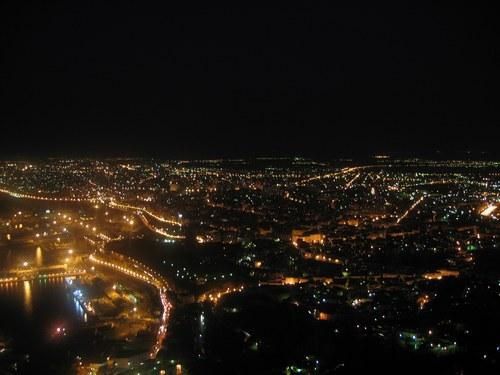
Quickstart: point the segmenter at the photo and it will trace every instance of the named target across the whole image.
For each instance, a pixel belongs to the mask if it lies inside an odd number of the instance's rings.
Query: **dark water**
[[[63,279],[54,280],[39,280],[0,285],[0,333],[1,341],[7,342],[7,350],[0,354],[0,369],[7,370],[15,361],[26,373],[36,368],[41,369],[53,368],[54,370],[63,368],[62,364],[72,363],[76,355],[75,350],[74,340],[85,326],[85,314],[73,298]],[[57,327],[65,329],[67,335],[57,334]]]

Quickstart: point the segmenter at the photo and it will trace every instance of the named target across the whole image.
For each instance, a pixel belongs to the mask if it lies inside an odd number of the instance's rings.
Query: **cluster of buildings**
[[[0,162],[0,188],[4,194],[46,202],[78,202],[89,206],[80,210],[72,223],[56,211],[39,214],[44,218],[19,213],[20,217],[1,217],[0,235],[10,242],[28,235],[32,241],[41,241],[35,235],[51,237],[55,246],[66,238],[65,226],[73,233],[80,231],[96,243],[115,244],[114,250],[139,260],[166,277],[178,306],[196,304],[203,306],[207,328],[219,313],[238,317],[245,309],[244,304],[226,305],[230,295],[279,294],[279,302],[305,313],[311,324],[325,325],[331,331],[333,343],[346,335],[388,343],[408,352],[424,352],[438,357],[466,352],[484,362],[497,361],[499,352],[493,338],[470,347],[482,335],[468,310],[473,303],[497,304],[500,293],[498,289],[500,277],[484,258],[500,247],[500,182],[497,162],[405,160],[374,158],[360,162],[341,160],[328,163],[299,158],[263,158],[251,160],[160,161],[143,159],[19,161]],[[309,361],[292,363],[282,370],[297,374],[304,362],[304,371],[320,372],[320,349]],[[205,358],[210,351],[210,337],[196,340],[197,354]],[[258,351],[262,339],[249,340],[248,350]],[[251,328],[234,327],[252,335]],[[446,305],[453,307],[454,315],[446,312]],[[45,227],[35,227],[42,221]]]

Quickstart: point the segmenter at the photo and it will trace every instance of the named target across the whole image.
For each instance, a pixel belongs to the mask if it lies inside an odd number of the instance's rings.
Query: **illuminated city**
[[[404,2],[389,5],[378,2],[232,2],[228,5],[211,2],[72,1],[3,1],[0,9],[0,375],[259,375],[430,374],[451,375],[500,374],[500,63],[500,23],[492,6]]]
[[[0,295],[22,294],[22,314],[35,314],[34,296],[49,287],[63,289],[75,307],[76,322],[53,322],[48,340],[52,348],[63,347],[72,355],[57,360],[76,373],[161,373],[199,373],[216,371],[219,361],[228,369],[240,362],[257,370],[273,356],[272,368],[283,373],[318,373],[338,366],[355,371],[351,350],[372,358],[388,352],[411,361],[421,359],[442,367],[449,363],[493,369],[500,357],[499,326],[495,314],[500,302],[497,249],[500,245],[500,223],[496,208],[500,201],[499,162],[381,158],[377,156],[363,162],[347,161],[318,162],[302,158],[274,158],[173,161],[130,159],[27,161],[5,161],[0,164],[1,207],[0,238],[2,268]],[[9,336],[2,336],[2,355],[22,367],[30,364],[11,348]],[[71,343],[75,337],[91,337],[93,345]]]

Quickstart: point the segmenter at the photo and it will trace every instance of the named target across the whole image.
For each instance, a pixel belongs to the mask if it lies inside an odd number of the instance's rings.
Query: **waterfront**
[[[26,371],[34,370],[38,367],[60,369],[72,364],[77,355],[83,355],[82,350],[92,349],[91,344],[86,348],[79,348],[77,354],[76,346],[80,338],[85,337],[85,319],[83,310],[79,307],[66,287],[63,279],[29,281],[0,285],[0,304],[2,308],[0,312],[0,333],[3,339],[7,344],[6,349],[0,356],[0,363],[2,367],[7,363],[17,363],[17,368]]]

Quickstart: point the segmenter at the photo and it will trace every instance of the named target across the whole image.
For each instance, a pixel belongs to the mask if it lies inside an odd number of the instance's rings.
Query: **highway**
[[[157,220],[164,223],[177,226],[182,227],[182,222],[171,219],[168,219],[158,215],[150,211],[143,207],[139,207],[130,205],[122,204],[115,201],[117,200],[111,199],[108,205],[112,208],[118,208],[126,210],[131,210],[144,213],[144,214],[148,215]]]
[[[397,219],[396,224],[399,224],[402,220],[406,218],[410,212],[414,209],[424,200],[425,196],[421,196],[417,201],[412,204],[408,210],[407,210]]]
[[[6,189],[0,188],[0,193],[4,193],[16,198],[30,199],[35,200],[45,201],[58,202],[93,202],[97,201],[96,199],[86,198],[81,198],[59,197],[48,197],[22,193],[11,191]]]
[[[145,215],[147,215],[163,223],[180,227],[182,227],[182,222],[171,219],[168,219],[152,212],[143,207],[139,207],[120,203],[113,199],[110,199],[108,205],[111,208],[119,209],[127,211],[133,211],[141,220],[148,229],[157,234],[170,239],[184,239],[186,236],[170,234],[163,229],[153,226],[147,219]],[[27,194],[20,193],[0,188],[0,193],[4,193],[16,198],[37,200],[55,202],[81,202],[94,203],[102,200],[103,199],[91,198],[79,198],[57,197],[49,197]]]
[[[144,208],[128,205],[119,203],[114,200],[110,200],[108,205],[112,208],[119,209],[127,211],[133,211],[133,213],[137,215],[142,222],[149,230],[166,238],[171,239],[184,239],[186,236],[172,234],[168,232],[161,228],[158,228],[150,223],[146,216],[147,215],[163,223],[180,227],[182,227],[182,223],[178,221],[173,220],[164,218],[158,215],[151,212]]]
[[[376,167],[377,166],[368,165],[366,166],[358,166],[354,167],[344,168],[339,171],[322,175],[320,175],[312,177],[299,181],[294,184],[298,185],[303,185],[310,182],[318,180],[326,179],[331,178],[361,170],[369,168]]]
[[[111,253],[95,253],[89,256],[90,261],[101,266],[107,267],[133,278],[144,282],[156,288],[158,292],[162,308],[162,313],[155,341],[149,353],[149,357],[152,359],[156,358],[167,332],[167,325],[170,312],[172,306],[168,299],[166,294],[167,290],[167,283],[161,276],[150,268],[131,258]]]
[[[145,215],[138,211],[137,215],[145,226],[151,231],[164,237],[171,239],[183,239],[186,237],[181,235],[176,235],[170,234],[164,230],[160,228],[158,228],[154,226],[149,222],[145,216]]]
[[[358,173],[355,177],[350,180],[346,185],[346,188],[350,188],[355,181],[361,176],[361,173]]]

